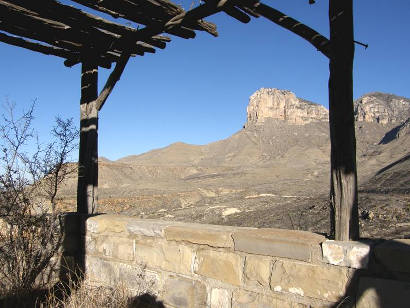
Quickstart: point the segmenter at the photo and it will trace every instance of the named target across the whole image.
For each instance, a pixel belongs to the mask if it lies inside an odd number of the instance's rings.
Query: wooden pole
[[[359,238],[359,232],[357,194],[356,147],[353,107],[353,69],[354,47],[353,22],[353,0],[329,0],[330,42],[331,46],[329,88],[329,113],[331,148],[331,187],[330,191],[331,219],[331,231],[337,241],[355,240]]]
[[[96,101],[98,94],[98,66],[91,56],[82,63],[81,90],[80,113],[80,142],[79,151],[78,174],[77,207],[78,214],[92,214],[96,212],[97,208],[98,169],[98,111]]]

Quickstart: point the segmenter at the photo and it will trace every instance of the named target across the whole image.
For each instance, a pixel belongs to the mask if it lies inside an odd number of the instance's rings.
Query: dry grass
[[[47,295],[45,300],[37,305],[42,308],[52,308],[56,307],[67,308],[90,308],[94,307],[117,308],[125,308],[132,307],[133,301],[133,297],[129,289],[122,285],[112,287],[100,286],[91,286],[84,283],[80,283],[76,284],[72,284],[68,289],[52,289]]]
[[[0,290],[0,307],[37,308],[93,308],[97,307],[106,308],[164,308],[162,302],[156,300],[155,290],[155,283],[153,279],[147,276],[145,265],[141,265],[135,268],[135,279],[133,289],[130,289],[121,282],[109,286],[99,285],[92,285],[83,280],[84,275],[77,271],[68,270],[66,278],[66,282],[59,282],[49,289],[39,289],[33,288],[13,290],[12,292],[4,292],[7,290]]]
[[[69,275],[67,275],[67,282],[63,283],[59,283],[47,292],[46,296],[39,300],[36,307],[47,308],[61,307],[62,308],[92,308],[96,307],[109,308],[132,308],[155,307],[160,308],[164,307],[161,302],[156,301],[156,295],[153,295],[155,287],[155,280],[147,275],[146,266],[142,264],[134,268],[134,282],[132,290],[123,283],[121,281],[115,284],[109,286],[99,285],[92,285],[81,278],[85,276],[79,271],[69,271]]]

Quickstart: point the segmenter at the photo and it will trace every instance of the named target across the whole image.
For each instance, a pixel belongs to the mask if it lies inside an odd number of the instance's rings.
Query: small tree
[[[75,146],[78,134],[72,123],[72,119],[64,120],[57,118],[56,123],[52,131],[52,141],[46,145],[41,145],[32,127],[34,103],[19,118],[15,116],[13,104],[6,102],[6,114],[2,115],[2,122],[0,126],[0,289],[9,294],[24,291],[29,291],[38,284],[45,283],[44,279],[39,282],[39,276],[49,265],[52,258],[58,251],[62,238],[56,200],[58,189],[65,177],[76,169],[66,163]]]

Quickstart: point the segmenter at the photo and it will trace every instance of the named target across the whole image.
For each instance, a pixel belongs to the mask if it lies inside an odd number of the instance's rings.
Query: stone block
[[[90,217],[86,220],[86,229],[88,233],[121,233],[126,234],[127,231],[126,226],[128,222],[134,218],[120,215],[112,215],[105,214],[101,215]]]
[[[86,256],[86,267],[87,279],[91,282],[95,282],[99,284],[110,285],[116,285],[118,282],[118,268],[114,262],[109,262],[96,257],[90,256]]]
[[[334,265],[345,266],[358,269],[363,268],[367,268],[368,264],[371,247],[371,242],[366,243],[353,241],[337,241],[329,240],[322,243],[322,249],[324,261],[330,264]]]
[[[138,294],[144,294],[148,293],[157,295],[160,288],[160,277],[158,273],[151,271],[147,270],[144,265],[131,265],[122,263],[118,263],[118,268],[119,280],[118,278],[119,283],[134,291],[133,293]]]
[[[203,225],[197,224],[185,224],[180,226],[170,226],[165,229],[165,238],[168,240],[180,241],[184,241],[196,244],[206,245],[214,247],[233,247],[233,241],[231,237],[232,231],[233,233],[233,228],[224,226]]]
[[[207,293],[206,286],[199,281],[197,281],[180,277],[172,276],[165,281],[163,293],[163,298],[165,303],[179,308],[207,308]]]
[[[193,270],[191,270],[194,251],[189,246],[170,243],[162,239],[147,238],[143,239],[135,239],[135,261],[138,263],[142,263],[147,265],[148,268],[159,269],[182,274],[191,274]]]
[[[279,299],[269,295],[252,292],[246,291],[242,289],[234,290],[232,304],[232,308],[292,308],[292,303],[282,299]]]
[[[183,224],[179,222],[166,221],[158,220],[143,219],[145,220],[139,219],[133,219],[128,221],[126,226],[127,230],[130,234],[152,237],[164,237],[164,229],[169,226],[178,225]]]
[[[406,308],[410,306],[409,302],[410,288],[410,282],[405,282],[364,277],[359,279],[359,286],[356,307],[359,308],[385,308],[389,307],[400,308]]]
[[[95,237],[89,236],[85,236],[85,244],[86,254],[89,255],[98,255],[97,246],[97,238]]]
[[[252,286],[269,286],[269,281],[271,269],[271,259],[269,258],[258,256],[254,256],[248,255],[250,256],[246,256],[245,265],[245,284]]]
[[[288,258],[305,261],[310,261],[314,258],[312,257],[321,255],[320,244],[325,241],[325,237],[308,232],[302,231],[275,229],[257,229],[255,230],[238,231],[233,233],[234,245],[234,250],[255,254]]]
[[[130,261],[134,260],[134,240],[132,239],[118,237],[100,236],[96,240],[96,245],[95,249],[96,253],[102,256],[110,258],[114,258],[120,260]]]
[[[375,252],[376,262],[380,263],[383,267],[391,271],[394,271],[406,273],[410,273],[410,239],[396,239],[387,241],[375,247]]]
[[[354,272],[354,270],[348,268],[328,265],[318,265],[294,261],[276,260],[273,265],[270,286],[273,291],[279,292],[290,293],[301,296],[306,296],[318,299],[335,302],[341,299],[345,294]]]
[[[231,291],[229,291],[225,289],[214,288],[211,292],[211,307],[209,308],[231,308],[232,295]]]
[[[200,275],[218,280],[232,285],[240,285],[243,271],[243,262],[242,257],[234,253],[218,251],[208,250],[203,249],[198,251],[196,257],[194,268],[194,272]]]

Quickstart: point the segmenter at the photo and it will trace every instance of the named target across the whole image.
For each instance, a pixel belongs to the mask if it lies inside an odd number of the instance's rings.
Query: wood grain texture
[[[77,213],[84,214],[93,214],[97,212],[98,188],[98,110],[96,104],[98,85],[98,65],[93,61],[93,57],[90,53],[89,61],[82,63],[81,88],[80,115],[80,142],[79,151],[78,174],[77,199]]]
[[[345,241],[350,240],[357,240],[359,236],[358,205],[356,154],[356,145],[353,103],[353,70],[354,48],[353,25],[352,0],[341,1],[330,0],[329,14],[331,47],[329,89],[329,113],[331,148],[331,189],[330,193],[332,232],[337,240]]]

